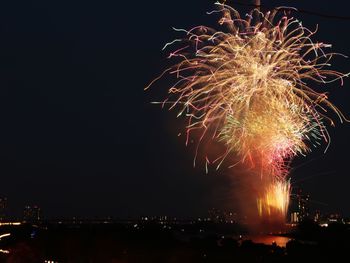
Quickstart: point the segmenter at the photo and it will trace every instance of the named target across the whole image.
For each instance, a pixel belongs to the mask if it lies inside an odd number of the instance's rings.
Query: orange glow
[[[289,181],[276,181],[267,186],[264,193],[262,197],[257,199],[258,212],[260,216],[269,216],[274,215],[274,216],[278,215],[283,218],[284,218],[288,210],[289,203],[290,189],[290,185]]]

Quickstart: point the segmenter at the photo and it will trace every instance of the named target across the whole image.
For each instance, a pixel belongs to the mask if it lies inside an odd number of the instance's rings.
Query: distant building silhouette
[[[30,223],[35,224],[40,222],[41,218],[41,211],[40,207],[36,206],[37,205],[32,206],[26,205],[28,206],[25,206],[23,214],[23,221],[27,223]]]
[[[237,213],[230,211],[223,211],[219,209],[215,208],[212,208],[208,210],[208,218],[205,219],[216,223],[233,223],[237,222]]]
[[[303,194],[301,190],[300,189],[297,195],[298,209],[298,222],[300,222],[310,217],[310,210],[309,206],[310,196],[307,194]]]
[[[314,222],[319,223],[321,219],[321,214],[320,210],[316,210],[314,216]]]
[[[344,223],[344,221],[342,217],[339,213],[333,213],[328,215],[328,219],[327,219],[329,223]]]
[[[294,224],[299,222],[299,213],[297,212],[292,212],[291,214],[291,218],[290,222]]]

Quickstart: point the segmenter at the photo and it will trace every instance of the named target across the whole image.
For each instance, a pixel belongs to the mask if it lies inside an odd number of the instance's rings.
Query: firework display
[[[172,46],[178,46],[168,56],[177,62],[149,85],[168,74],[176,81],[169,88],[169,96],[163,103],[173,109],[178,109],[178,115],[186,117],[189,121],[186,130],[186,144],[194,131],[201,133],[196,143],[200,146],[204,137],[225,145],[225,150],[209,163],[215,164],[217,168],[232,155],[238,156],[241,162],[246,164],[247,169],[260,174],[261,188],[256,194],[258,214],[262,216],[279,215],[284,218],[288,208],[290,190],[289,169],[288,164],[293,157],[306,154],[314,147],[325,141],[327,150],[330,140],[326,127],[334,124],[330,116],[337,116],[342,123],[346,118],[328,99],[326,93],[314,90],[310,85],[316,83],[323,84],[339,80],[341,84],[347,75],[329,69],[331,59],[336,53],[325,52],[331,45],[312,41],[313,36],[316,32],[308,29],[298,20],[288,15],[288,9],[277,9],[264,13],[257,9],[241,17],[238,11],[227,5],[217,3],[218,9],[210,13],[221,14],[219,22],[220,31],[204,26],[199,26],[188,30],[174,29],[185,36],[167,44],[163,49],[168,49]]]

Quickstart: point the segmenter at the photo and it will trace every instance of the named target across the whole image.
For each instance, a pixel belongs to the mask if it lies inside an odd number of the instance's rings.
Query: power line
[[[253,4],[245,3],[237,1],[228,1],[231,3],[236,4],[234,5],[247,6],[252,7],[269,9],[269,10],[273,9],[277,9],[281,10],[286,9],[301,13],[307,14],[310,15],[322,17],[330,19],[346,20],[350,20],[350,16],[345,16],[331,15],[323,13],[316,12],[308,10],[295,8],[282,7],[278,7],[278,8],[265,5],[261,4]]]

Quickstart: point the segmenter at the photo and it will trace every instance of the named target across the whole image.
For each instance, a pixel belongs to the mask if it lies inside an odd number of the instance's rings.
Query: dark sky
[[[213,1],[193,0],[159,1],[3,1],[0,6],[0,173],[1,177],[0,194],[8,197],[9,206],[12,213],[19,215],[24,204],[39,204],[47,217],[72,216],[135,216],[146,214],[198,215],[204,213],[209,207],[229,204],[234,210],[236,201],[230,197],[229,171],[215,172],[205,175],[203,167],[192,168],[192,151],[186,148],[182,139],[176,136],[182,127],[175,119],[175,112],[162,111],[159,107],[150,104],[157,96],[164,93],[166,87],[144,93],[143,88],[168,65],[166,54],[161,51],[163,45],[179,36],[170,27],[188,28],[201,24],[216,26],[216,17],[206,15],[206,11],[214,10]],[[294,164],[302,166],[292,171],[293,186],[300,186],[311,195],[315,205],[325,211],[338,211],[350,216],[349,165],[349,139],[350,123],[330,129],[333,142],[328,152],[324,155],[321,148],[306,158],[299,158]],[[305,25],[312,28],[319,23],[318,40],[332,43],[335,51],[350,55],[350,21],[332,19],[300,14]],[[263,1],[267,5],[288,5],[329,14],[346,15],[350,5],[347,1]],[[330,98],[345,114],[350,115],[350,79],[347,79],[343,88],[333,85],[326,87],[331,93]],[[349,60],[337,59],[333,65],[342,72],[350,71]]]

